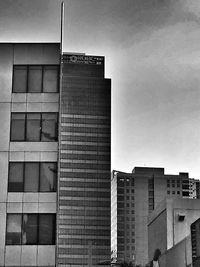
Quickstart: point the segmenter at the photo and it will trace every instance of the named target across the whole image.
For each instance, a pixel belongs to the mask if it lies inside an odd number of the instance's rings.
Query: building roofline
[[[60,44],[60,42],[0,42],[0,46],[2,44]]]

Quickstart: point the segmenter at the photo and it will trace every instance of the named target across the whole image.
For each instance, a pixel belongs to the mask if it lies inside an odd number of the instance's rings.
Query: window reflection
[[[11,141],[32,141],[30,142],[39,141],[57,141],[57,120],[58,118],[57,113],[12,113],[11,122]]]
[[[56,163],[41,163],[41,167],[40,184],[40,191],[43,192],[48,192],[56,191],[56,186],[57,168]]]
[[[56,218],[55,214],[7,214],[7,218],[6,241],[6,245],[55,245],[55,219]]]
[[[24,214],[23,217],[22,234],[22,244],[25,245],[30,245],[37,244],[37,214]]]
[[[6,244],[9,245],[14,245],[21,244],[21,222],[22,216],[19,214],[9,214],[7,217],[7,227],[6,240]]]
[[[40,114],[38,113],[29,114],[31,113],[27,114],[27,122],[26,141],[40,141]]]
[[[57,186],[57,163],[55,162],[10,162],[9,165],[9,170],[8,191],[11,192],[56,192]]]

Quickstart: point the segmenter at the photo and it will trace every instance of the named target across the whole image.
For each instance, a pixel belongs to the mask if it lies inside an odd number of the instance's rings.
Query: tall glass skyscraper
[[[110,256],[110,162],[111,128],[111,80],[104,78],[104,57],[94,56],[89,56],[82,54],[64,54],[62,58],[61,68],[62,82],[60,97],[60,145],[59,156],[60,172],[58,194],[59,198],[57,227],[58,231],[58,237],[57,241],[58,251],[58,264],[61,266],[95,266],[102,261],[108,260]]]

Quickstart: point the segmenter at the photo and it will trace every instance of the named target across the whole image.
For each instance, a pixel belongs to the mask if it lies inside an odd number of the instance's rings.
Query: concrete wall
[[[167,199],[160,204],[157,208],[152,214],[149,219],[149,260],[151,260],[155,249],[158,248],[160,249],[163,255],[161,258],[162,263],[164,267],[176,266],[180,267],[185,266],[185,261],[188,265],[192,263],[192,254],[191,241],[190,230],[191,224],[195,221],[200,218],[200,200],[196,199],[191,199],[175,198],[173,199]],[[179,215],[183,215],[184,219],[179,221]]]
[[[13,64],[59,64],[59,44],[0,44],[0,126],[0,181],[1,181],[0,192],[0,266],[48,266],[55,266],[55,246],[5,246],[6,220],[6,213],[56,213],[56,193],[7,193],[8,177],[8,165],[9,161],[57,161],[57,142],[42,143],[20,142],[10,142],[10,120],[11,112],[58,112],[58,94],[12,94],[12,86]]]
[[[188,249],[190,245],[190,236],[187,237],[173,247],[165,252],[159,259],[160,267],[184,267],[191,266],[192,262],[192,260],[190,256],[188,254]]]
[[[167,230],[167,224],[166,220],[167,218],[167,214],[166,210],[163,210],[159,215],[148,227],[148,245],[149,261],[153,259],[154,255],[156,249],[158,249],[163,253],[166,251],[167,247],[167,238],[166,234]]]

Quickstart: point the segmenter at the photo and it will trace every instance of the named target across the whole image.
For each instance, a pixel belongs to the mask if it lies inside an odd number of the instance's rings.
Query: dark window
[[[55,192],[56,190],[57,176],[57,163],[55,162],[10,162],[9,165],[9,175],[8,188],[8,192]]]
[[[39,217],[39,244],[41,245],[45,245],[54,244],[55,242],[55,231],[52,230],[55,229],[55,216],[54,216],[47,214],[41,214]]]
[[[189,192],[182,192],[182,196],[189,196]]]
[[[16,245],[21,244],[21,233],[22,215],[20,214],[8,214],[7,217],[7,223],[6,240],[6,244],[9,245]]]
[[[41,117],[40,113],[28,113],[26,117],[27,122],[26,133],[26,141],[40,141],[40,117]]]
[[[42,116],[42,130],[41,141],[56,141],[57,139],[57,114],[53,113],[43,113]]]
[[[28,92],[37,93],[43,92],[42,91],[42,66],[37,66],[37,65],[35,66],[29,66],[28,73]]]
[[[9,167],[9,176],[8,191],[11,192],[23,192],[23,163],[19,163],[13,162]]]
[[[11,141],[24,141],[25,139],[25,114],[23,113],[12,113],[11,118]]]
[[[57,92],[58,90],[58,76],[59,72],[58,71],[58,67],[56,66],[44,66],[43,79],[43,92]]]
[[[25,171],[24,188],[24,192],[38,192],[39,190],[39,163],[37,162],[26,162],[25,165]]]
[[[29,93],[58,92],[59,72],[59,66],[57,65],[15,65],[13,68],[13,92],[16,93]]]
[[[40,191],[42,192],[46,192],[50,191],[54,192],[56,191],[57,169],[56,163],[52,162],[48,162],[50,163],[41,163],[40,168]]]
[[[23,214],[22,232],[22,244],[25,245],[32,245],[37,244],[37,234],[38,222],[37,224],[38,219],[38,215],[36,214]]]
[[[57,113],[12,113],[11,122],[11,141],[32,141],[30,142],[39,141],[57,141]]]
[[[6,242],[7,245],[51,245],[55,244],[55,214],[7,214],[7,219]]]
[[[13,82],[13,92],[24,93],[26,92],[27,84],[27,70],[26,66],[22,66],[24,65],[20,66],[16,66],[14,67]]]

